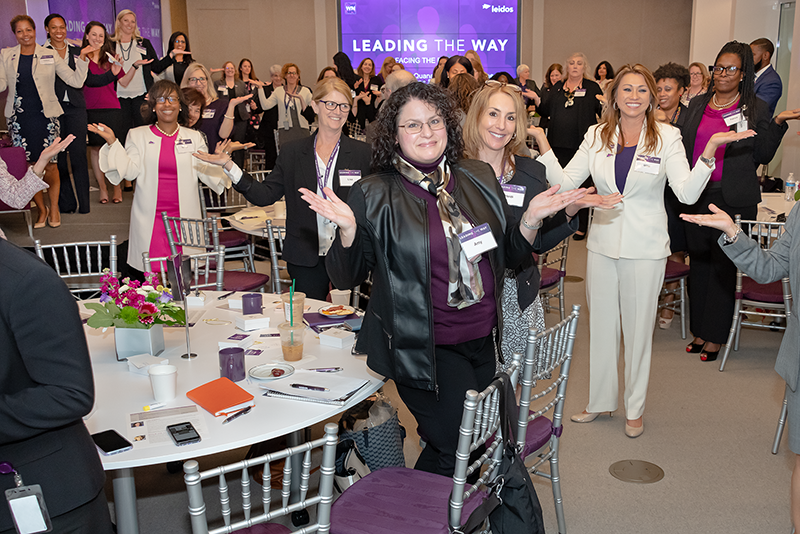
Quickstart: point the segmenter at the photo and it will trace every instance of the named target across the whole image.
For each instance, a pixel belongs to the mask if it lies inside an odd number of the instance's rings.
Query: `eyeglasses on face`
[[[484,84],[489,87],[507,87],[513,91],[520,93],[522,92],[522,89],[518,86],[514,84],[510,84],[502,82],[495,80],[487,80]]]
[[[742,69],[740,67],[732,66],[726,67],[718,66],[714,66],[709,69],[717,76],[734,76],[737,72],[741,72]]]
[[[288,73],[287,71],[287,76],[298,76],[298,73],[294,71],[289,71]]]
[[[174,44],[186,44],[186,41],[182,39],[176,39],[174,42]]]
[[[323,104],[327,110],[332,111],[338,107],[341,111],[346,113],[350,111],[351,105],[347,103],[339,103],[332,101],[324,101],[320,100],[319,102]]]
[[[191,77],[187,80],[191,83],[204,83],[208,80],[207,79],[206,77]]]
[[[421,132],[425,124],[427,124],[431,131],[437,131],[445,128],[445,121],[440,117],[435,117],[426,123],[423,123],[412,121],[404,125],[399,125],[398,128],[404,128],[407,134],[415,135]]]
[[[697,72],[693,73],[690,73],[690,76],[693,77],[698,77],[698,76],[702,77],[702,72]]]
[[[160,104],[164,104],[166,102],[170,102],[168,103],[173,104],[179,102],[179,98],[176,96],[170,96],[166,97],[157,97],[156,102]]]

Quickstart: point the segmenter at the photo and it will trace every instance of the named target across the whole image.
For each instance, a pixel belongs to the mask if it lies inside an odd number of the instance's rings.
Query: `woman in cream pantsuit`
[[[621,332],[625,338],[624,406],[626,414],[626,435],[637,438],[643,431],[642,417],[648,385],[653,331],[657,308],[657,300],[670,250],[663,196],[667,181],[680,201],[690,204],[698,199],[714,168],[713,155],[716,148],[726,143],[750,136],[753,132],[716,134],[709,142],[703,154],[705,158],[690,171],[678,129],[655,121],[656,85],[653,76],[645,67],[637,64],[624,66],[613,80],[608,94],[611,105],[605,108],[601,123],[590,127],[578,151],[565,169],[560,166],[542,131],[536,128],[533,132],[543,155],[538,159],[546,166],[549,181],[566,189],[578,187],[588,175],[592,175],[599,194],[623,193],[623,202],[612,209],[596,211],[587,243],[587,301],[590,313],[590,397],[586,411],[571,418],[577,422],[592,422],[600,413],[616,411],[618,400],[618,360]]]

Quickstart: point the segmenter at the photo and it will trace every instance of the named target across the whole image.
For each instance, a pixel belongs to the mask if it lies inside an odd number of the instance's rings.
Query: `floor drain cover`
[[[565,282],[571,283],[575,283],[584,281],[583,277],[575,276],[568,275],[564,277]]]
[[[664,477],[664,472],[661,468],[654,464],[649,462],[638,460],[624,460],[612,464],[609,469],[611,475],[620,480],[626,482],[647,484],[656,482],[660,480]]]

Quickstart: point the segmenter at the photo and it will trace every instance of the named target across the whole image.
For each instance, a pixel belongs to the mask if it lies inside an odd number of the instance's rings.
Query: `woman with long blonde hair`
[[[646,67],[638,64],[622,66],[606,92],[609,98],[600,123],[589,128],[577,152],[565,168],[560,165],[542,130],[535,127],[533,133],[543,155],[538,159],[547,167],[547,180],[566,189],[577,187],[591,174],[601,195],[620,193],[624,200],[616,209],[596,210],[588,240],[586,284],[590,334],[590,380],[589,403],[584,411],[572,417],[573,422],[592,422],[602,412],[613,412],[618,408],[618,361],[621,332],[625,340],[624,404],[626,421],[625,434],[636,438],[643,433],[643,414],[648,386],[653,333],[659,291],[663,281],[667,258],[670,253],[663,188],[668,184],[682,203],[691,204],[698,200],[714,168],[714,152],[719,146],[754,135],[753,131],[718,133],[711,137],[704,150],[702,159],[690,171],[679,130],[656,120],[657,94],[655,79]]]

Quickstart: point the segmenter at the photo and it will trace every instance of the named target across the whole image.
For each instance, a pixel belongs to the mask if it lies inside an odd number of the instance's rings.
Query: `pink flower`
[[[146,316],[141,316],[139,317],[139,321],[143,324],[153,324],[154,322],[154,316],[148,315]]]
[[[144,314],[153,315],[157,314],[159,310],[155,304],[150,302],[143,302],[139,309],[140,313]]]

